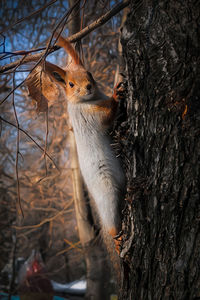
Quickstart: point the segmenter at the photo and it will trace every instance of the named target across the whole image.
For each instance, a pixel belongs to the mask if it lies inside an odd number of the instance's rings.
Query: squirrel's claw
[[[121,249],[122,240],[122,236],[118,237],[120,238],[114,238],[116,253],[117,251],[118,255],[120,255]]]
[[[115,247],[116,251],[118,254],[119,255],[120,255],[121,249],[122,238],[122,234],[123,234],[121,230],[118,234],[113,237],[115,243]]]
[[[117,101],[122,100],[120,99],[124,99],[126,90],[126,86],[125,82],[121,81],[123,82],[119,82],[114,88],[113,98]]]

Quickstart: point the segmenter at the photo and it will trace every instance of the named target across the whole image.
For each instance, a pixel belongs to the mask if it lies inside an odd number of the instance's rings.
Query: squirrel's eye
[[[69,82],[70,87],[73,88],[74,86],[75,85],[71,82]]]

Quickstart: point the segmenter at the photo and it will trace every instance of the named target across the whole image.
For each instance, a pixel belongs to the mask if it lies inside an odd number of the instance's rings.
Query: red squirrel
[[[62,47],[67,53],[71,57],[65,70],[46,62],[45,68],[53,80],[55,80],[64,89],[68,107],[68,113],[74,132],[77,148],[79,163],[81,172],[88,189],[95,203],[97,212],[104,232],[109,234],[114,240],[118,254],[119,251],[120,238],[116,238],[121,229],[121,223],[120,208],[123,196],[123,192],[125,188],[125,178],[120,161],[116,156],[111,146],[111,140],[108,131],[112,124],[116,115],[121,88],[119,83],[115,89],[113,95],[109,97],[99,90],[98,86],[91,73],[86,70],[79,56],[69,41],[59,36],[57,45]]]

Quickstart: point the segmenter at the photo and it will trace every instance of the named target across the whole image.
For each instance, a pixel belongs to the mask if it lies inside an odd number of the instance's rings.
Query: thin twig
[[[43,51],[46,50],[47,47],[41,47],[39,48],[27,50],[19,50],[12,52],[10,52],[3,50],[0,54],[5,54],[0,57],[0,60],[7,59],[15,56],[29,54],[33,52]],[[50,47],[49,45],[48,50],[49,48],[50,52],[48,52],[48,56],[51,52],[54,52],[60,49],[62,47],[56,46]],[[84,0],[84,2],[81,9],[84,11],[85,4],[86,0]],[[58,24],[54,30],[58,28],[60,24],[64,20],[61,20]],[[67,20],[64,24],[64,25],[71,21],[72,17],[71,19]],[[70,13],[71,15],[71,12],[67,12],[67,14]],[[63,29],[62,27],[61,32]],[[66,16],[65,14],[64,17]],[[32,59],[35,60],[37,59]],[[76,3],[75,4],[76,6]],[[82,30],[82,27],[81,28]]]
[[[44,148],[41,147],[27,132],[23,129],[19,127],[18,127],[14,124],[9,121],[5,120],[4,118],[0,116],[0,120],[14,127],[20,129],[18,130],[22,132],[32,141],[33,141],[34,144],[43,152],[44,152]],[[59,168],[49,154],[46,152],[47,157],[50,159],[58,171],[60,172],[60,169]]]
[[[53,36],[56,32],[59,26],[64,22],[60,31],[59,34],[61,33],[64,27],[65,23],[67,19],[70,15],[74,8],[78,5],[81,0],[77,0],[77,1],[67,12],[62,18],[56,26],[49,41],[45,51],[38,57],[37,58],[37,54],[33,56],[32,55],[32,60],[27,61],[29,62],[35,60],[39,59],[34,67],[30,72],[31,73],[39,64],[42,60],[46,58],[46,57],[49,53],[49,49]],[[23,81],[10,91],[6,97],[0,102],[0,105],[2,105],[14,91],[22,85],[26,80],[26,77]],[[12,68],[14,67],[18,67],[20,62],[21,65],[21,60],[18,60]],[[24,58],[23,63],[25,63],[27,62]],[[2,69],[0,67],[0,74]],[[9,68],[5,69],[7,70],[11,69]]]
[[[72,42],[79,40],[84,37],[89,33],[97,28],[101,26],[111,19],[112,17],[118,13],[124,8],[130,4],[130,0],[124,0],[115,6],[105,14],[89,25],[79,32],[70,37],[69,36],[69,41]]]
[[[39,182],[41,182],[47,175],[47,164],[46,153],[47,149],[48,135],[49,131],[48,124],[48,107],[47,105],[47,110],[45,114],[46,131],[45,136],[45,141],[44,152],[43,156],[44,154],[45,170],[45,176],[38,181]],[[40,73],[40,93],[42,99],[42,74],[44,67],[44,60],[42,66],[42,71]]]
[[[27,16],[18,20],[13,24],[12,24],[2,31],[0,33],[1,34],[6,32],[17,25],[18,24],[28,19],[34,15],[35,15],[39,13],[43,10],[57,1],[58,0],[54,0],[50,2],[45,5],[39,9],[35,11]]]
[[[21,213],[24,218],[24,215],[21,204],[20,194],[20,190],[19,173],[18,167],[19,153],[19,141],[20,137],[19,132],[19,123],[17,114],[15,104],[15,94],[13,91],[12,98],[12,102],[14,113],[15,118],[16,122],[17,131],[16,146],[16,161],[15,168],[16,172],[17,186],[17,204],[19,205],[19,209],[18,209]],[[13,88],[15,88],[15,72],[18,67],[23,61],[24,58],[25,60],[25,55],[21,60],[21,61],[16,67],[13,73]]]
[[[78,41],[97,28],[101,26],[111,19],[112,17],[118,13],[124,8],[129,5],[130,1],[131,0],[126,0],[121,2],[114,7],[109,11],[98,19],[89,25],[79,32],[69,37],[68,40],[73,43]],[[33,61],[37,61],[37,59],[39,59],[44,56],[44,53],[39,53],[37,54],[28,56],[24,62],[25,63],[27,63]],[[0,73],[3,73],[10,69],[14,68],[18,62],[19,61],[14,62],[6,65],[0,68]],[[53,47],[49,49],[47,53],[45,51],[45,57],[50,53],[54,52],[61,48],[57,47]]]
[[[8,94],[0,103],[0,105],[2,105],[14,91],[20,87],[24,82],[25,84],[26,79],[26,77],[22,82],[13,88]],[[39,65],[43,58],[43,55],[32,69],[29,74],[29,76],[38,65]],[[17,66],[19,66],[19,60],[16,62],[18,62]],[[16,68],[16,63],[15,66]],[[21,63],[21,60],[20,61]]]
[[[46,127],[45,140],[44,155],[45,165],[46,177],[47,175],[47,165],[46,154],[48,142],[49,127],[48,124],[48,107],[47,110],[45,114]]]
[[[63,214],[68,207],[73,203],[73,199],[67,203],[64,207],[63,209],[53,216],[49,218],[44,219],[44,220],[39,223],[34,225],[20,226],[12,226],[12,228],[15,228],[17,230],[22,230],[27,229],[38,228],[45,224],[46,223],[51,222],[51,221],[56,219],[59,216]]]
[[[62,23],[63,23],[63,24],[59,32],[58,33],[59,36],[62,32],[64,28],[66,22],[72,12],[80,2],[82,0],[77,0],[73,6],[67,11],[55,27],[53,31],[49,41],[47,45],[46,49],[43,55],[44,58],[46,58],[48,54],[49,48],[51,47],[51,43],[55,34],[56,34],[58,29]],[[58,38],[58,36],[54,42],[53,47],[56,42]]]
[[[66,249],[64,249],[60,251],[57,253],[56,252],[56,256],[62,255],[63,254],[69,251],[70,250],[74,249],[75,250],[79,250],[77,251],[82,252],[84,251],[80,248],[76,246],[80,245],[80,241],[79,241],[75,243],[73,243],[65,239],[63,240],[66,242],[71,246]]]
[[[5,52],[0,52],[0,54],[5,54],[1,56],[0,59],[1,60],[10,58],[19,55],[25,55],[35,52],[42,51],[46,49],[46,47],[42,47],[38,48],[29,50],[20,50],[12,52],[9,52],[5,51],[7,52],[3,51]]]
[[[32,55],[28,55],[25,60],[24,63],[34,62],[32,61],[37,61],[41,58],[42,58],[45,52],[44,51],[41,53],[36,54]],[[12,69],[18,64],[19,60],[16,60],[16,61],[1,67],[0,68],[0,73],[3,73],[11,69]],[[60,49],[60,47],[56,46],[49,48],[48,53],[48,55]],[[26,52],[28,52],[32,51],[30,50],[28,51]],[[43,49],[47,49],[45,48],[47,47],[43,48]]]
[[[17,240],[16,231],[13,235],[13,239],[14,239],[13,243],[12,256],[12,271],[10,283],[9,288],[9,295],[8,300],[11,300],[13,292],[14,285],[15,281],[16,274],[16,270],[15,266],[16,264],[15,259],[16,261],[17,244]]]

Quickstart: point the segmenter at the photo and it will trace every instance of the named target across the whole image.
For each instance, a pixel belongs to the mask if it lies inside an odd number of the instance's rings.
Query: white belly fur
[[[117,228],[121,225],[119,223],[120,219],[119,206],[121,199],[123,189],[125,184],[124,175],[119,161],[116,157],[110,145],[110,139],[105,132],[101,132],[95,120],[95,126],[92,116],[86,119],[81,111],[68,108],[70,117],[74,131],[77,147],[79,161],[81,172],[88,189],[94,200],[103,226],[108,229]]]

